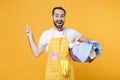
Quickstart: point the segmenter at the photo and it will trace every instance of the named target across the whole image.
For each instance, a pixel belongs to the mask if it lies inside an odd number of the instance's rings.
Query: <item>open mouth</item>
[[[64,24],[64,21],[60,20],[56,20],[55,22],[54,20],[54,24],[57,28],[61,28]]]
[[[56,21],[57,24],[62,24],[64,22],[60,20],[61,21]]]

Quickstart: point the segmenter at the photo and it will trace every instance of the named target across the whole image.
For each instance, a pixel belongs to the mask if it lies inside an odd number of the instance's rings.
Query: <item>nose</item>
[[[59,20],[63,19],[59,16],[58,19]]]

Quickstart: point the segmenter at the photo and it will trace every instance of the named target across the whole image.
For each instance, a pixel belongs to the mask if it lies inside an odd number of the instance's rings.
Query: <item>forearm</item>
[[[87,38],[83,36],[81,36],[78,41],[83,42],[90,40],[90,39]]]
[[[38,56],[42,53],[42,49],[39,49],[37,45],[35,43],[33,36],[29,36],[28,38],[29,40],[30,46],[32,50],[32,52],[34,56]]]

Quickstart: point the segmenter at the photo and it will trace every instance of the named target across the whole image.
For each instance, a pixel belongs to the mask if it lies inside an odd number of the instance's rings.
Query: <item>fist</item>
[[[29,36],[27,37],[32,36],[32,32],[29,26],[29,25],[26,24],[26,35]]]

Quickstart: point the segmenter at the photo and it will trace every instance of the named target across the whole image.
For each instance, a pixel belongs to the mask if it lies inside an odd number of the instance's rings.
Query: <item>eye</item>
[[[55,17],[59,17],[59,15],[57,14],[55,14]]]
[[[63,14],[59,17],[64,18],[64,14]]]
[[[55,17],[60,17],[57,15],[55,15]]]

